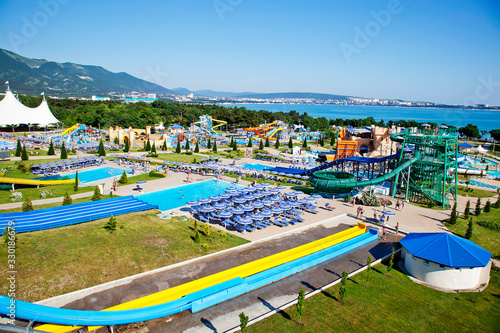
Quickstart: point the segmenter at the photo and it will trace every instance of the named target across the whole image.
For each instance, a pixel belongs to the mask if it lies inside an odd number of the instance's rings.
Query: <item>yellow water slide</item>
[[[105,309],[102,311],[112,311],[142,308],[157,305],[179,299],[189,294],[238,277],[244,278],[303,257],[335,245],[355,237],[363,234],[366,230],[366,225],[362,223],[358,223],[356,227],[351,228],[327,237],[263,258],[211,275],[195,280],[134,300]],[[36,328],[38,330],[57,333],[69,332],[77,329],[80,327],[57,325],[43,325]],[[88,327],[89,332],[99,327]]]
[[[0,177],[0,183],[17,184],[31,185],[48,186],[53,185],[72,184],[75,182],[74,179],[51,180],[47,180],[27,179],[18,178],[4,177]]]
[[[74,131],[79,127],[79,124],[76,124],[72,126],[61,133],[61,135],[68,135],[72,133]]]

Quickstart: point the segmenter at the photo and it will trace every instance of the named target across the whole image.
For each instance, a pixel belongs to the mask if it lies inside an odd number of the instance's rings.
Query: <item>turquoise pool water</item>
[[[268,166],[259,164],[243,164],[242,167],[247,168],[249,168],[257,170],[271,169],[273,168],[272,166]]]
[[[16,147],[16,145],[17,144],[6,141],[0,140],[0,149],[3,150],[8,150],[15,149]]]
[[[227,188],[235,185],[224,181],[216,182],[218,181],[214,179],[193,183],[176,187],[143,194],[135,195],[137,199],[144,201],[150,204],[157,205],[159,210],[167,210],[184,206],[190,201],[198,200],[202,198],[206,198],[224,193]]]
[[[120,177],[124,170],[125,169],[106,167],[102,167],[100,168],[78,172],[78,178],[81,183],[86,183],[112,177]],[[70,179],[74,179],[76,176],[76,172],[71,174],[67,175]],[[133,171],[130,170],[126,170],[126,173],[129,174]]]

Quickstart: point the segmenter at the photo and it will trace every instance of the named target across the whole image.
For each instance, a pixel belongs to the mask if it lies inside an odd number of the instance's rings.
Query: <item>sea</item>
[[[414,120],[421,123],[432,122],[460,127],[470,124],[476,125],[481,130],[489,131],[495,129],[500,129],[500,111],[490,110],[458,109],[425,108],[421,107],[395,107],[373,106],[339,105],[322,105],[300,104],[220,104],[228,107],[233,106],[244,107],[250,110],[264,110],[272,112],[287,112],[294,110],[301,114],[305,112],[310,116],[315,117],[324,117],[328,119],[363,119],[371,116],[378,121],[383,120],[386,122],[390,120]]]

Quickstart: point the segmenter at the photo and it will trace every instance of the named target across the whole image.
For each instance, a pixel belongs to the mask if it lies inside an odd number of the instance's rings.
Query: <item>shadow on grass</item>
[[[268,302],[262,298],[260,297],[258,297],[259,301],[270,310],[272,311],[276,311],[276,308],[273,306]],[[281,310],[277,312],[279,314],[284,318],[288,320],[292,320],[290,316],[285,312],[282,310]]]
[[[203,319],[202,317],[200,321],[209,329],[213,331],[211,332],[217,332],[217,330],[210,321],[204,318]]]

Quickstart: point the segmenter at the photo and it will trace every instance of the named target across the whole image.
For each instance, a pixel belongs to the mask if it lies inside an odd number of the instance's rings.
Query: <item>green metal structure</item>
[[[457,169],[458,139],[455,130],[451,129],[413,131],[406,128],[405,132],[398,133],[391,135],[391,140],[401,143],[401,150],[403,151],[411,145],[414,145],[414,156],[418,156],[418,159],[406,169],[395,175],[392,191],[392,197],[396,194],[398,187],[406,192],[406,199],[412,202],[424,204],[432,203],[437,206],[444,208],[449,204],[449,195],[452,194],[457,200]],[[411,158],[403,153],[399,158],[399,165],[400,165]]]

